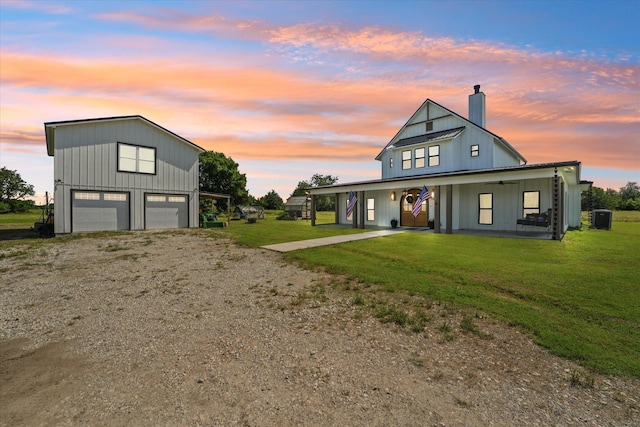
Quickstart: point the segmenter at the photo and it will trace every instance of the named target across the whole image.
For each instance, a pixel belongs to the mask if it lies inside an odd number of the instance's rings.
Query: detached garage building
[[[198,195],[199,173],[199,155],[203,149],[178,135],[141,116],[116,117],[44,123],[48,155],[54,157],[54,180],[55,226],[54,230],[56,234],[90,231],[131,230],[199,227],[199,200]]]

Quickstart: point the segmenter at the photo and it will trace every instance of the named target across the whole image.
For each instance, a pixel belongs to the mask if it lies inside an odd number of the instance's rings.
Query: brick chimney
[[[480,85],[474,85],[474,94],[469,95],[469,120],[473,123],[484,128],[486,124],[486,109],[485,94],[480,91]]]

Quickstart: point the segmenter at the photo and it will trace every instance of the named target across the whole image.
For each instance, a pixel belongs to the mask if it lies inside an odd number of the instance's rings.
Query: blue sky
[[[299,182],[317,173],[337,175],[341,183],[380,177],[380,165],[373,159],[427,97],[466,117],[467,97],[478,83],[487,96],[487,128],[510,142],[531,163],[574,160],[583,162],[582,179],[593,180],[596,186],[618,188],[640,177],[640,1],[480,1],[234,2],[4,1],[0,2],[0,165],[18,171],[27,182],[34,184],[39,195],[53,189],[53,159],[46,155],[43,122],[135,114],[140,114],[209,150],[221,151],[238,162],[253,196],[260,197],[274,188],[285,200]]]

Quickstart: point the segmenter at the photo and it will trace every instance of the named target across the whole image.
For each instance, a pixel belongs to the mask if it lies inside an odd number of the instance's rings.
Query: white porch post
[[[434,193],[434,233],[441,233],[441,223],[440,200],[440,186],[433,187]]]

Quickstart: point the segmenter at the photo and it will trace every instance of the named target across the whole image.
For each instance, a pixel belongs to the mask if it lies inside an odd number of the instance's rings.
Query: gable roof
[[[122,116],[74,120],[65,121],[49,122],[44,123],[45,132],[47,147],[47,152],[49,156],[54,156],[55,138],[55,128],[61,126],[111,121],[134,120],[140,120],[156,128],[161,131],[166,133],[182,142],[191,146],[200,152],[204,152],[205,150],[197,145],[167,129],[139,115],[132,115],[128,116]]]
[[[525,164],[528,162],[517,150],[501,137],[476,124],[445,107],[430,99],[426,99],[420,107],[413,114],[375,158],[376,160],[380,160],[383,153],[388,149],[398,145],[393,143],[394,139],[406,128],[415,116],[429,103],[443,109],[453,115],[464,121],[466,124],[463,128],[467,125],[472,126],[490,135]]]

